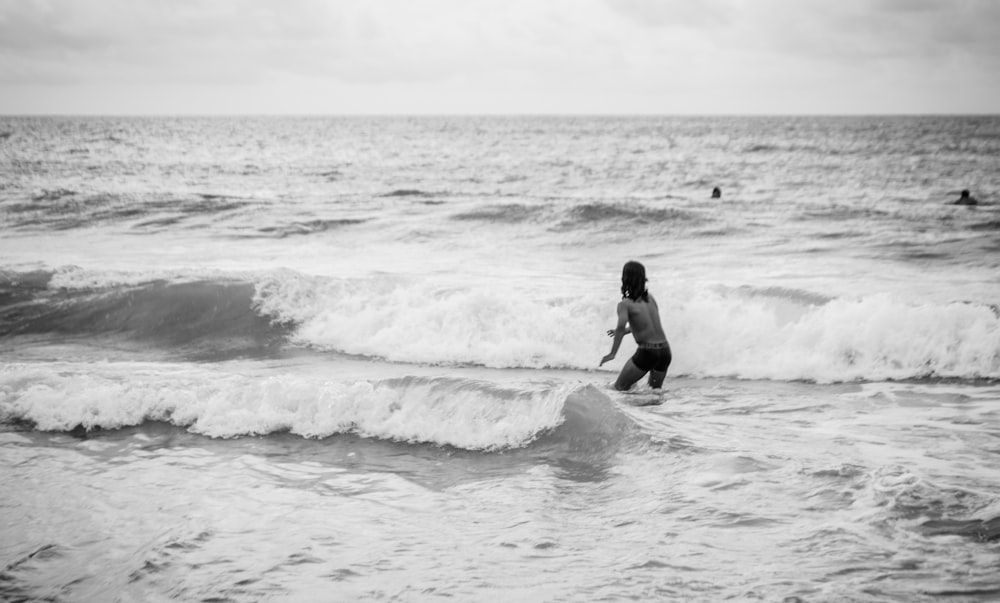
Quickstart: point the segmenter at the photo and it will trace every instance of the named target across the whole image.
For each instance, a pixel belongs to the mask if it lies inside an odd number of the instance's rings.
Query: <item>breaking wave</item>
[[[225,438],[288,432],[312,439],[344,434],[411,443],[425,443],[474,450],[495,450],[524,447],[561,426],[566,412],[573,417],[600,416],[595,407],[612,408],[610,399],[591,387],[562,383],[499,384],[477,380],[441,377],[408,377],[380,380],[332,380],[290,373],[268,375],[242,374],[197,364],[111,363],[101,365],[64,363],[56,365],[11,364],[0,368],[0,422],[26,424],[44,431],[114,429],[156,421],[167,422],[207,436]],[[592,431],[601,427],[577,420],[566,429]]]
[[[318,277],[287,270],[247,274],[161,275],[115,274],[70,269],[56,272],[0,273],[0,340],[23,336],[111,336],[188,352],[201,360],[268,354],[290,347],[349,354],[397,362],[439,365],[477,365],[494,368],[595,368],[609,344],[604,332],[613,324],[613,299],[593,291],[530,295],[490,283],[457,284],[452,280],[379,274],[355,278]],[[993,306],[964,302],[916,304],[885,294],[851,298],[785,288],[733,288],[693,285],[674,288],[658,300],[674,354],[673,375],[829,382],[921,378],[1000,379],[1000,312]],[[619,354],[619,362],[632,352],[627,341]]]

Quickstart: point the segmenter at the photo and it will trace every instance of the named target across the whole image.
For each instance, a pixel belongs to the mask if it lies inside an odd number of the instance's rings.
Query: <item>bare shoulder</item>
[[[626,297],[619,302],[618,307],[619,311],[631,311],[635,306],[636,302]]]
[[[616,313],[620,325],[624,322],[628,320],[628,318],[631,314],[630,308],[626,304],[624,299],[617,304],[616,309]]]

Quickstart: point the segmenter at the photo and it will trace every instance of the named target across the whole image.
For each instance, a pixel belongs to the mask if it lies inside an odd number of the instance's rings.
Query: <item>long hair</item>
[[[647,280],[644,267],[641,263],[634,261],[629,261],[623,266],[621,292],[623,296],[635,301],[641,298],[644,301],[648,301],[648,295],[646,287]]]

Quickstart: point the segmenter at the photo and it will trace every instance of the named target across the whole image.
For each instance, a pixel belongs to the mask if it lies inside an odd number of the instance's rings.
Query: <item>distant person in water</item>
[[[712,191],[711,197],[714,198],[721,198],[721,189],[717,187],[714,187]]]
[[[670,347],[663,330],[656,301],[647,290],[645,268],[640,262],[630,261],[623,266],[621,292],[623,297],[617,306],[618,321],[616,328],[607,332],[613,339],[612,349],[601,361],[600,366],[615,358],[624,335],[631,333],[638,346],[637,352],[624,365],[614,385],[617,390],[626,391],[648,372],[650,387],[657,389],[661,387],[672,359]]]
[[[967,189],[961,191],[960,198],[952,204],[959,205],[978,205],[978,200],[970,195],[970,191]]]

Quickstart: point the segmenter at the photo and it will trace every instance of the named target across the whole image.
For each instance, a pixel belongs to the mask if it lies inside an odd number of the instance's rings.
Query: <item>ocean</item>
[[[0,595],[4,601],[573,601],[984,602],[1000,598],[1000,116],[730,117],[491,116],[474,117],[6,117],[0,117]],[[662,392],[618,393],[610,385],[636,345],[627,337],[615,361],[597,367],[610,348],[622,266],[628,259],[644,263],[674,356]],[[953,205],[965,188],[979,204]]]

